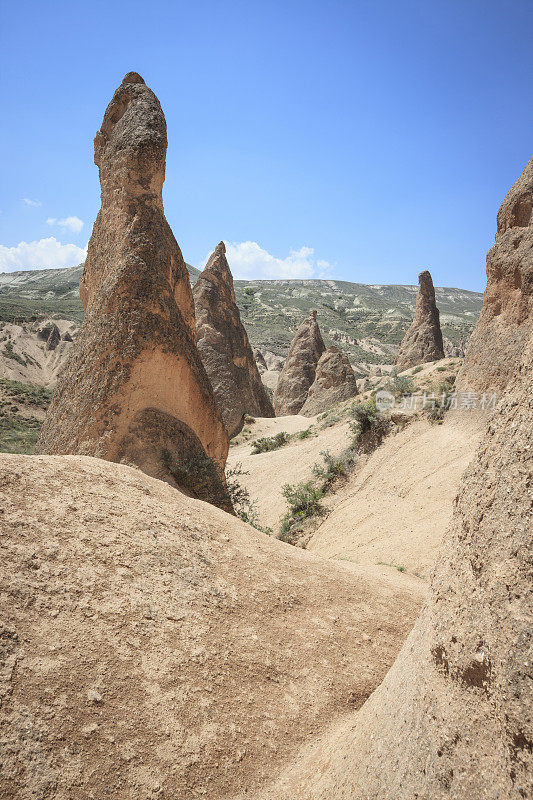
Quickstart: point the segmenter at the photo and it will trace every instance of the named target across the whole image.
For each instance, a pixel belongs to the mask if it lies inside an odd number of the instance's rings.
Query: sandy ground
[[[135,469],[87,457],[0,456],[2,563],[0,574],[0,617],[2,621],[2,766],[0,798],[113,798],[117,800],[251,797],[283,770],[305,741],[321,736],[331,723],[359,707],[382,680],[412,625],[423,600],[423,589],[399,573],[328,560],[268,537],[215,507],[190,498]]]
[[[447,417],[443,425],[430,424],[426,419],[415,420],[401,431],[387,439],[371,456],[361,470],[355,472],[335,497],[333,510],[317,529],[307,546],[309,550],[327,557],[347,559],[358,564],[375,564],[380,561],[404,567],[410,572],[427,579],[440,543],[451,518],[453,501],[463,472],[473,457],[483,427],[478,418],[466,413]]]
[[[282,495],[282,486],[288,483],[293,484],[312,478],[312,468],[315,463],[322,463],[321,451],[328,451],[333,455],[338,455],[347,447],[350,437],[348,423],[344,422],[322,430],[306,439],[300,440],[296,438],[277,450],[251,455],[252,441],[260,437],[271,437],[282,431],[293,434],[317,424],[317,419],[294,415],[269,419],[257,419],[255,423],[249,426],[252,438],[248,441],[237,443],[230,448],[227,465],[230,469],[239,463],[247,474],[239,478],[240,483],[248,489],[251,500],[256,502],[256,509],[261,523],[273,529],[277,533],[280,520],[286,510],[286,502]]]

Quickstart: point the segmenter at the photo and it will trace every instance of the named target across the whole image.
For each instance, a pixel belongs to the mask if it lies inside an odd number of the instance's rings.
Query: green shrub
[[[5,379],[0,379],[0,389],[8,396],[23,403],[44,408],[48,406],[52,396],[52,390],[43,387],[30,384],[26,384],[18,381]]]
[[[29,418],[16,414],[0,413],[0,452],[24,454],[32,454],[34,450],[41,426],[41,422],[34,418]]]
[[[442,372],[447,370],[449,368],[446,366],[440,366],[438,367],[437,367],[436,371]]]
[[[376,406],[375,398],[371,398],[370,400],[364,403],[355,404],[351,409],[351,415],[354,421],[350,423],[350,428],[353,437],[350,447],[355,452],[359,451],[367,453],[372,452],[381,442],[389,430],[390,426],[389,420],[385,417],[381,416]]]
[[[303,440],[309,438],[312,432],[312,428],[308,428],[301,431],[297,434],[297,438],[301,440]]]
[[[422,365],[417,365],[412,371],[411,375],[413,375],[417,374],[422,371],[423,368]]]
[[[258,454],[263,452],[267,452],[278,449],[288,443],[289,437],[286,432],[280,432],[273,437],[263,437],[252,442],[252,454]]]
[[[341,455],[336,457],[331,455],[328,451],[323,451],[319,454],[323,456],[324,465],[315,464],[312,469],[313,474],[322,481],[321,491],[323,495],[329,491],[336,480],[346,477],[350,468],[353,464],[353,451],[347,448]]]
[[[294,485],[284,484],[282,491],[284,497],[287,501],[289,508],[282,521],[279,537],[282,541],[293,543],[295,536],[301,529],[301,525],[306,519],[324,515],[325,509],[321,502],[323,495],[322,489],[316,486],[313,480]]]
[[[391,373],[391,379],[383,386],[384,390],[389,392],[397,398],[402,396],[411,394],[414,392],[415,388],[413,383],[411,377],[403,375],[399,376],[395,368]]]

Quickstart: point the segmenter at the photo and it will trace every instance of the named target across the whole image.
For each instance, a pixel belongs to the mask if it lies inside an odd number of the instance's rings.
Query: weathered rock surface
[[[252,350],[255,362],[260,373],[268,369],[263,353],[257,348],[253,348]]]
[[[48,351],[55,350],[59,344],[61,340],[61,335],[58,327],[54,324],[51,329],[48,337],[46,343],[46,350]]]
[[[318,361],[326,348],[323,341],[317,321],[317,310],[312,310],[309,315],[298,328],[290,346],[287,358],[284,363],[274,395],[274,408],[277,416],[298,414],[306,401],[308,392],[315,379]]]
[[[285,360],[282,356],[277,355],[270,351],[266,351],[264,357],[267,367],[268,371],[276,371],[281,372]]]
[[[220,241],[194,285],[193,292],[196,314],[197,344],[204,366],[209,377],[224,424],[230,437],[241,431],[245,414],[263,417],[274,417],[274,411],[260,377],[250,344],[237,307],[231,272],[226,257],[224,243]]]
[[[54,395],[38,444],[38,453],[85,454],[135,464],[150,475],[166,480],[204,498],[229,507],[218,477],[225,463],[229,444],[207,375],[198,354],[192,293],[183,257],[164,215],[162,197],[167,143],[165,118],[157,97],[136,73],[128,73],[112,98],[94,142],[95,162],[99,168],[101,187],[101,206],[92,234],[79,291],[85,310],[85,320],[76,339]],[[208,488],[216,484],[220,492]]]
[[[95,799],[126,800],[257,797],[257,790],[281,770],[310,736],[324,733],[332,720],[358,707],[381,680],[413,623],[423,598],[393,576],[317,557],[256,531],[233,516],[188,497],[128,466],[80,456],[5,456],[0,454],[2,559],[0,564],[1,746],[0,796],[5,800],[84,800]]]
[[[426,270],[419,274],[419,286],[414,317],[413,321],[402,341],[395,363],[400,371],[413,367],[419,364],[438,360],[444,357],[444,351],[439,312],[436,305],[434,287],[430,273]]]
[[[530,670],[532,654],[531,581],[531,538],[532,522],[531,485],[533,442],[533,349],[530,345],[517,379],[513,381],[494,415],[474,461],[465,474],[452,521],[432,583],[429,599],[416,625],[385,680],[359,712],[285,776],[283,782],[267,793],[268,799],[329,800],[464,800],[518,800],[533,796],[533,694]]]
[[[497,215],[497,231],[494,245],[487,255],[487,285],[480,317],[468,343],[466,360],[457,380],[457,386],[462,390],[470,389],[477,392],[501,392],[515,371],[533,328],[533,157],[520,177],[509,191]]]
[[[353,398],[358,394],[356,379],[347,355],[333,346],[324,351],[317,364],[315,379],[308,392],[307,398],[299,413],[305,416],[314,416],[327,410],[337,403]]]

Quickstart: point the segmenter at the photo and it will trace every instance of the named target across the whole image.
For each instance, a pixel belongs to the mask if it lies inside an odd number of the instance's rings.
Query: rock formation
[[[93,229],[79,290],[86,316],[57,387],[38,444],[38,453],[83,454],[135,464],[148,474],[178,485],[198,496],[229,507],[221,475],[228,450],[228,439],[197,349],[194,307],[187,270],[179,247],[164,216],[162,197],[167,143],[165,118],[157,98],[137,73],[128,73],[112,98],[94,142],[95,163],[99,166],[102,205]]]
[[[307,398],[299,413],[305,416],[312,416],[322,413],[338,403],[354,397],[358,394],[356,379],[347,355],[333,346],[323,353],[318,362],[316,370],[315,379],[308,392]]]
[[[245,414],[263,417],[274,417],[274,411],[261,380],[248,338],[237,307],[231,272],[226,257],[224,243],[220,241],[194,285],[193,292],[196,314],[197,345],[205,368],[211,383],[224,424],[230,437],[241,431]]]
[[[516,369],[522,352],[531,334],[533,323],[533,160],[532,157],[522,174],[507,194],[497,215],[497,231],[494,245],[488,253],[486,262],[487,284],[480,318],[468,343],[465,364],[457,379],[458,389],[480,392],[501,392]]]
[[[61,340],[61,335],[57,325],[54,324],[51,329],[48,337],[46,343],[46,350],[49,351],[56,349]]]
[[[317,310],[312,310],[309,315],[298,328],[290,346],[287,358],[283,366],[274,395],[274,408],[277,416],[292,415],[299,413],[307,398],[308,391],[315,379],[317,364],[325,348],[317,321]]]
[[[260,373],[268,369],[263,353],[257,348],[252,349],[254,359],[256,363],[258,370]]]
[[[419,286],[414,317],[413,321],[402,341],[395,363],[399,371],[407,369],[423,363],[439,360],[444,357],[444,351],[439,312],[436,305],[434,287],[430,273],[426,270],[419,274]]]

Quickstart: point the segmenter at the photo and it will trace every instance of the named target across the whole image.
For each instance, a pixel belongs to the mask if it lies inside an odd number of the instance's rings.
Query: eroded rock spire
[[[196,495],[228,508],[223,481],[214,479],[223,471],[228,449],[228,439],[197,349],[193,299],[186,267],[179,247],[164,216],[162,197],[167,143],[166,122],[159,101],[137,73],[128,73],[108,106],[94,142],[94,159],[99,169],[102,205],[93,229],[79,292],[85,309],[85,319],[56,390],[38,444],[39,453],[84,454],[135,464],[149,474],[179,486]]]
[[[400,371],[424,363],[439,360],[444,357],[443,339],[440,324],[440,315],[436,305],[434,288],[430,272],[426,270],[419,274],[419,285],[413,322],[403,338],[395,363]]]
[[[245,328],[242,323],[236,301],[232,276],[226,256],[225,245],[220,241],[197,280],[193,290],[196,313],[197,344],[205,368],[211,382],[222,418],[229,436],[236,434],[242,427],[245,414],[266,417],[274,417],[274,410],[262,383]]]
[[[322,354],[326,350],[317,321],[317,310],[312,310],[307,318],[301,323],[291,343],[287,358],[282,368],[274,396],[274,407],[277,416],[298,414],[306,401],[309,389],[315,380],[317,364]]]

